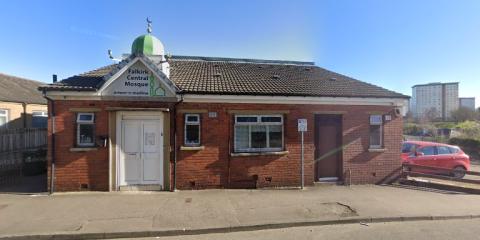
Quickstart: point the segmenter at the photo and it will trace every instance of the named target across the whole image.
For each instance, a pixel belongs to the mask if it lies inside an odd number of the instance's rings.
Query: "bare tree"
[[[438,110],[434,107],[432,107],[424,112],[421,116],[419,120],[419,122],[424,124],[426,123],[430,123],[439,118],[440,118]]]
[[[457,122],[463,122],[469,120],[474,120],[478,119],[479,114],[475,111],[464,107],[460,107],[460,108],[456,110],[451,112],[452,119]]]
[[[405,118],[404,116],[405,122],[411,122],[409,123],[414,122],[415,122],[415,120],[413,116],[413,113],[410,111],[408,111],[405,116]]]

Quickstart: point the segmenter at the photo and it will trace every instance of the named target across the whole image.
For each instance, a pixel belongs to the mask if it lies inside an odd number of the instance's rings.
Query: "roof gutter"
[[[405,105],[409,98],[379,97],[376,98],[372,97],[322,97],[300,96],[286,96],[264,95],[230,95],[208,94],[184,94],[184,102],[197,102],[220,103],[229,103],[272,104],[286,104],[331,105],[359,105],[392,106],[400,106]]]

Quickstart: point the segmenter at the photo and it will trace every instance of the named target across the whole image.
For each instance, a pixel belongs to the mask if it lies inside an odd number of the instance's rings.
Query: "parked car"
[[[404,141],[402,147],[402,163],[443,168],[455,170],[464,170],[462,171],[456,171],[451,175],[456,178],[464,178],[465,172],[470,170],[470,157],[466,154],[457,146],[439,143],[419,141]],[[421,170],[422,173],[435,173],[441,174],[446,173],[439,170]]]

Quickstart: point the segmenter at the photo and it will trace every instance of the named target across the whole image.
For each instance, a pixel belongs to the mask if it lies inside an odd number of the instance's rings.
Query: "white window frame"
[[[184,145],[187,146],[200,146],[201,144],[201,123],[200,114],[185,114],[184,117]],[[198,143],[187,143],[187,126],[190,125],[198,125]],[[193,116],[197,117],[197,121],[188,121],[188,117],[191,117],[189,116]]]
[[[283,115],[243,115],[239,114],[234,116],[235,119],[234,124],[234,152],[238,153],[245,152],[276,152],[283,151],[284,147],[284,120]],[[266,126],[266,140],[267,148],[251,148],[252,141],[251,143],[251,126]],[[269,147],[270,143],[269,126],[273,125],[280,125],[282,130],[282,146],[278,148],[273,148]],[[236,126],[249,126],[249,135],[248,133],[249,141],[249,147],[240,149],[237,146],[237,142],[235,134],[236,134]],[[280,122],[261,122],[261,117],[280,117]],[[239,117],[253,117],[257,118],[257,122],[239,122],[237,121]]]
[[[78,113],[77,116],[76,120],[77,130],[76,136],[77,142],[76,141],[77,146],[84,147],[90,147],[95,146],[95,127],[94,129],[92,138],[93,142],[91,143],[81,143],[80,140],[80,126],[83,125],[93,125],[93,128],[94,126],[95,118],[95,117],[94,113]],[[89,120],[81,120],[81,116],[91,116],[91,119]]]
[[[369,134],[370,148],[373,149],[379,149],[383,148],[383,123],[384,123],[383,119],[383,115],[375,114],[369,116]],[[371,141],[371,134],[372,134],[371,130],[371,126],[380,126],[380,137],[379,141],[380,145],[372,145],[370,139]]]
[[[5,114],[0,114],[1,116],[5,116],[6,119],[5,124],[0,126],[0,130],[2,128],[6,129],[8,128],[9,120],[10,122],[9,115],[9,109],[0,109],[0,111],[5,111]]]
[[[36,116],[44,117],[48,117],[48,115],[47,111],[35,110],[36,111],[32,111],[32,115],[36,115],[34,114],[39,113],[41,114]]]

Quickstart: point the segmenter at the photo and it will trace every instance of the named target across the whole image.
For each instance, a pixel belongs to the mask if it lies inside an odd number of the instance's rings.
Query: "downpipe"
[[[56,118],[55,109],[55,105],[53,99],[49,98],[46,94],[45,88],[42,92],[43,97],[48,100],[47,104],[50,103],[51,105],[50,111],[51,123],[51,149],[51,170],[50,175],[51,173],[50,182],[50,195],[54,193],[55,191],[55,167],[56,159],[55,155],[56,151],[56,140],[56,135],[55,122]],[[58,75],[54,74],[52,76],[52,80],[54,84],[57,82],[57,76]]]
[[[177,181],[176,182],[177,171],[177,115],[177,105],[178,105],[184,101],[183,96],[184,95],[180,95],[181,97],[180,101],[179,101],[174,104],[173,113],[173,122],[174,134],[173,132],[174,138],[174,155],[173,174],[173,186],[172,191],[176,191],[177,187],[176,189]]]
[[[54,193],[55,189],[55,164],[56,160],[55,155],[55,148],[56,150],[55,143],[56,143],[55,138],[56,134],[55,125],[55,106],[54,101],[50,98],[46,96],[46,93],[44,89],[43,93],[43,97],[49,102],[51,106],[50,110],[51,124],[51,153],[51,157],[50,186],[50,192],[49,190],[50,195]]]

